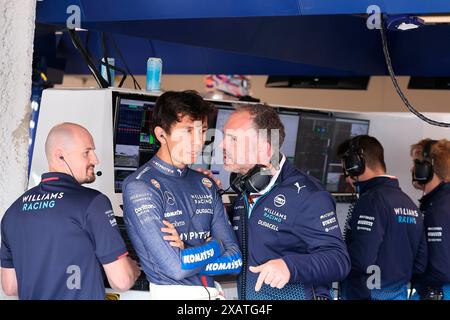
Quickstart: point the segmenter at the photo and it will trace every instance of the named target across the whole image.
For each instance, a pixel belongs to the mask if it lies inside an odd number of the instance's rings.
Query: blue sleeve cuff
[[[215,260],[216,259],[221,256],[221,246],[217,240],[213,239],[200,247],[191,248],[182,250],[181,255],[181,269],[186,270],[195,269]]]
[[[290,273],[290,277],[289,282],[295,282],[300,280],[300,276],[298,272],[296,270],[302,267],[298,265],[300,264],[296,261],[298,264],[296,267],[294,260],[293,262],[290,256],[286,256],[282,258],[288,268],[288,269]]]
[[[111,263],[117,260],[121,257],[127,254],[128,251],[127,250],[124,246],[123,248],[116,250],[115,251],[111,253],[98,258],[98,259],[102,265]]]
[[[236,253],[229,256],[222,256],[217,259],[211,263],[207,264],[201,271],[199,274],[212,276],[216,275],[227,274],[239,274],[241,270],[242,266],[242,259],[240,253]]]
[[[12,260],[10,260],[2,259],[1,262],[1,267],[3,268],[7,268],[9,269],[14,268],[14,265]]]

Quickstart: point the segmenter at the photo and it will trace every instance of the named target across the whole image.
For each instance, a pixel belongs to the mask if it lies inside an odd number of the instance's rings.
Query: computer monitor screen
[[[150,124],[156,97],[148,96],[121,94],[117,96],[114,104],[116,108],[114,113],[115,117],[114,122],[114,161],[115,183],[115,193],[122,193],[122,184],[123,180],[140,166],[147,162],[157,151],[159,146],[156,139],[150,131]]]
[[[301,119],[301,125],[298,131],[295,162],[296,167],[308,174],[324,182],[326,177],[326,168],[328,161],[329,150],[333,133],[334,125],[334,119],[330,117],[315,115],[303,115]]]
[[[294,163],[298,168],[321,181],[329,192],[338,193],[352,192],[351,188],[345,181],[342,170],[341,162],[337,154],[337,147],[344,141],[357,135],[368,134],[369,126],[369,121],[364,120],[339,118],[328,116],[308,114],[304,114],[301,118],[297,141],[296,155]]]
[[[298,131],[300,118],[299,114],[280,113],[279,116],[284,126],[285,130],[285,137],[284,142],[280,149],[280,150],[287,158],[289,160],[293,162],[295,157],[296,151],[296,147]]]

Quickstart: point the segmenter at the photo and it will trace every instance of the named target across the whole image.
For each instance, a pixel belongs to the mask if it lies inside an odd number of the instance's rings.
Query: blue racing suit
[[[395,177],[379,176],[362,182],[356,182],[355,185],[360,195],[351,217],[349,234],[346,239],[352,267],[349,275],[342,285],[344,299],[403,300],[408,298],[407,290],[409,282],[413,273],[422,273],[425,269],[427,257],[426,243],[423,231],[423,215],[409,197],[400,189],[398,181]]]
[[[450,300],[450,183],[443,182],[430,192],[420,199],[420,208],[424,215],[424,225],[426,234],[428,249],[428,261],[425,273],[417,276],[414,282],[416,288],[423,296],[428,288],[437,288],[443,291],[443,300]]]
[[[335,204],[332,197],[317,180],[303,173],[297,169],[283,157],[280,170],[272,179],[271,184],[259,197],[252,199],[252,195],[244,194],[237,198],[233,211],[233,224],[240,242],[244,260],[243,268],[239,281],[238,293],[241,299],[262,300],[311,300],[316,296],[331,298],[331,288],[332,282],[342,280],[350,270],[350,262],[344,242],[342,238],[335,211]],[[253,273],[249,270],[249,266],[258,266],[271,260],[282,258],[290,271],[290,281],[281,289],[273,288],[264,283],[259,292],[255,292],[255,286],[259,273]]]
[[[211,275],[239,273],[242,263],[240,251],[215,183],[204,175],[189,168],[179,169],[154,156],[150,161],[126,178],[123,185],[124,219],[128,233],[149,282],[159,285],[194,285],[214,287],[214,281]],[[163,236],[168,235],[160,230],[164,225],[162,220],[166,220],[173,224],[185,246],[184,250],[171,246],[168,241],[164,240]]]

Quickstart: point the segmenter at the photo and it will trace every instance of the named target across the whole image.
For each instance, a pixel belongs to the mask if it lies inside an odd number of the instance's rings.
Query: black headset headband
[[[435,140],[431,140],[431,139],[424,145],[422,154],[425,161],[426,160],[432,160],[431,155],[431,148],[439,141]]]

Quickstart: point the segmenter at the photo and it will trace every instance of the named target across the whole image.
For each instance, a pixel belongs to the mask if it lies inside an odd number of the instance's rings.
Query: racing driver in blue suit
[[[226,274],[236,274],[240,272],[242,263],[240,250],[216,185],[209,177],[188,167],[195,162],[203,147],[208,117],[213,111],[213,107],[193,91],[173,92],[163,93],[157,100],[153,113],[152,130],[161,145],[156,155],[125,180],[123,185],[124,217],[128,234],[138,255],[142,267],[150,283],[150,294],[152,299],[223,299],[220,285],[214,282],[213,275]]]

